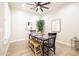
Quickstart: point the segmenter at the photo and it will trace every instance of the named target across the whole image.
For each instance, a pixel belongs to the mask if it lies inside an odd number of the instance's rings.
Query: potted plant
[[[41,32],[39,33],[43,34],[44,28],[44,24],[45,24],[44,20],[38,20],[36,26],[37,24],[37,28],[38,32]]]

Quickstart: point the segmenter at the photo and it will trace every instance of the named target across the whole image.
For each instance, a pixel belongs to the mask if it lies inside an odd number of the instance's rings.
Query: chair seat
[[[44,47],[45,46],[49,48],[53,48],[54,46],[52,44],[48,45],[47,43],[44,43]]]

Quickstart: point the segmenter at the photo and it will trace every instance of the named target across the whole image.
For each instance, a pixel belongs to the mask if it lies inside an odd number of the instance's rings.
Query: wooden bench
[[[29,45],[33,51],[36,56],[39,52],[40,53],[42,54],[42,50],[41,43],[34,39],[30,39],[29,41]]]

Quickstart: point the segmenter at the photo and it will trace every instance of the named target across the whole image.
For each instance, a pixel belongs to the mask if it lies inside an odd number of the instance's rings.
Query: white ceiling
[[[29,8],[33,8],[33,6],[25,4],[28,3],[26,2],[27,3],[23,2],[11,2],[10,4],[9,2],[11,9],[15,9],[13,8],[17,9],[22,10],[26,12],[27,12],[38,15],[43,16],[47,14],[55,13],[56,12],[60,9],[64,7],[64,6],[68,4],[67,2],[51,2],[51,4],[45,6],[49,7],[49,9],[44,9],[44,12],[40,11],[40,9],[37,13],[35,10]],[[27,2],[29,3],[34,4],[34,2]]]

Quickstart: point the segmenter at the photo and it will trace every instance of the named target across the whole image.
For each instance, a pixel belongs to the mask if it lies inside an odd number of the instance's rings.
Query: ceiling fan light
[[[40,6],[36,7],[39,9],[40,9]]]

